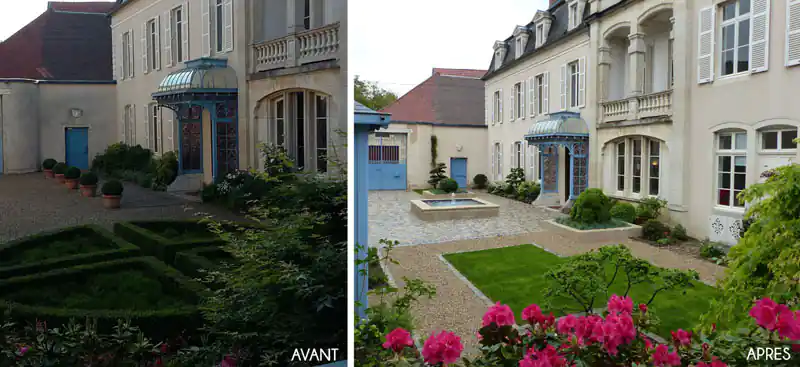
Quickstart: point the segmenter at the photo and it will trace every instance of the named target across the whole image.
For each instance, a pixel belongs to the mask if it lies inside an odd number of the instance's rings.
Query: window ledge
[[[724,206],[714,205],[713,208],[714,212],[718,213],[727,214],[739,215],[743,216],[745,213],[745,209],[743,208],[729,207]]]
[[[797,149],[787,149],[785,150],[762,150],[758,151],[758,154],[762,155],[783,156],[793,156],[797,154]]]

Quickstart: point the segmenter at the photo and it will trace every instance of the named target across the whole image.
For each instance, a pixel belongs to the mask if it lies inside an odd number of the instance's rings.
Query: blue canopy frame
[[[557,112],[549,115],[544,119],[534,123],[524,137],[529,144],[538,146],[540,154],[540,176],[542,180],[541,189],[542,193],[553,193],[558,191],[559,174],[558,155],[557,148],[562,147],[570,150],[570,178],[569,199],[572,200],[587,188],[588,182],[588,150],[589,132],[587,124],[578,113],[570,112]],[[545,185],[545,161],[549,164],[555,164],[555,176],[554,189],[549,185]],[[575,174],[576,168],[579,172],[577,178]],[[577,168],[576,163],[580,164]],[[556,149],[547,149],[552,147]]]

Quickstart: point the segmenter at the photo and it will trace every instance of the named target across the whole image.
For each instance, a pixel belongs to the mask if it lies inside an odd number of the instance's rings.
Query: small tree
[[[523,168],[512,168],[509,175],[506,178],[506,182],[509,186],[515,190],[521,183],[525,181],[525,174]]]
[[[428,182],[434,188],[438,187],[439,182],[447,178],[446,173],[445,175],[446,169],[446,165],[443,163],[438,163],[430,172],[430,178]]]

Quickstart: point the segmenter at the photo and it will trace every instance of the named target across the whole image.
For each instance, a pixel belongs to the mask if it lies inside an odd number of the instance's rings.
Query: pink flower
[[[433,365],[440,363],[448,364],[456,362],[460,357],[464,347],[459,336],[451,332],[442,331],[436,336],[433,332],[423,345],[422,355],[426,363]]]
[[[633,303],[632,299],[628,296],[624,297],[620,297],[615,294],[611,296],[611,297],[608,303],[608,311],[611,313],[624,313],[631,314],[633,307]]]
[[[568,334],[574,331],[577,326],[579,320],[573,315],[571,314],[561,318],[558,320],[556,329],[559,334]]]
[[[539,325],[542,330],[546,330],[555,323],[555,318],[552,312],[548,315],[544,315],[538,305],[533,304],[526,307],[523,311],[522,316],[524,320],[528,321],[532,325]]]
[[[220,364],[220,367],[234,367],[236,366],[236,362],[235,358],[230,355],[226,355],[223,359]]]
[[[528,352],[523,359],[519,363],[519,367],[563,367],[568,365],[566,359],[559,355],[556,349],[552,345],[548,345],[541,350],[537,351],[533,348],[529,349]]]
[[[678,366],[681,364],[680,359],[676,352],[669,353],[669,348],[665,345],[661,344],[655,347],[655,351],[653,354],[653,362],[655,367],[668,366]]]
[[[641,313],[644,314],[647,312],[648,308],[649,307],[645,304],[639,304],[638,307]]]
[[[782,312],[789,311],[788,307],[782,304],[778,304],[770,298],[762,298],[756,302],[756,303],[750,310],[749,315],[754,318],[758,325],[770,331],[774,331],[778,325],[778,315]]]
[[[696,367],[727,367],[727,365],[721,361],[716,357],[712,357],[712,361],[711,363],[699,362],[694,366]]]
[[[29,349],[29,347],[27,346],[22,346],[18,351],[18,355],[21,357],[25,355]]]
[[[687,346],[691,345],[691,341],[692,333],[691,331],[686,331],[682,329],[678,329],[677,331],[672,331],[671,333],[673,341],[676,345]]]
[[[793,312],[787,309],[782,311],[778,314],[776,326],[779,336],[783,338],[787,338],[791,340],[800,340],[800,311]]]
[[[508,305],[502,305],[498,301],[496,305],[490,306],[487,311],[484,315],[482,321],[482,327],[488,326],[492,323],[495,323],[498,327],[507,325],[511,325],[515,324],[515,320],[514,313]]]
[[[413,346],[413,341],[409,332],[401,328],[397,328],[386,335],[386,342],[382,346],[386,349],[392,349],[395,353],[399,353],[407,347]]]
[[[636,336],[636,331],[631,316],[627,314],[622,314],[618,316],[612,315],[607,316],[602,325],[602,339],[603,347],[612,357],[618,353],[618,347],[621,345],[630,343]]]

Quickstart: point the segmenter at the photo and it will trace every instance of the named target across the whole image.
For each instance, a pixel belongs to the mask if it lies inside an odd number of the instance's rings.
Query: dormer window
[[[536,27],[536,47],[539,47],[543,45],[545,41],[544,28],[545,27],[541,24]]]
[[[584,11],[586,0],[568,0],[568,30],[571,30],[580,25],[582,21],[582,15]]]
[[[506,43],[502,41],[496,41],[494,45],[494,69],[496,70],[500,68],[503,64],[506,55],[507,47]]]
[[[536,48],[540,47],[546,43],[549,32],[552,22],[553,18],[551,14],[545,11],[538,11],[533,19],[533,23],[535,27],[536,39]]]
[[[515,40],[515,58],[518,58],[523,55],[526,47],[529,35],[528,32],[528,28],[524,26],[517,26],[514,31],[513,36]]]

